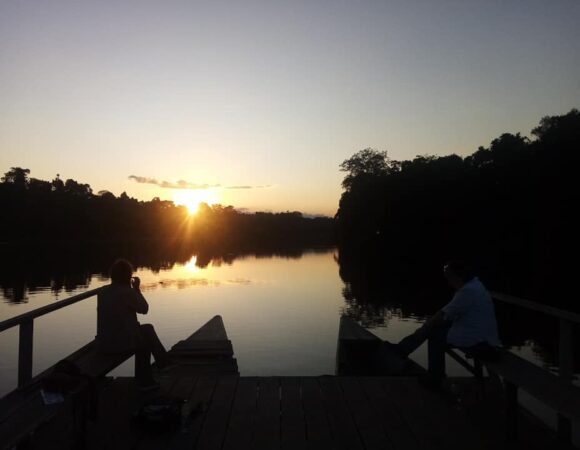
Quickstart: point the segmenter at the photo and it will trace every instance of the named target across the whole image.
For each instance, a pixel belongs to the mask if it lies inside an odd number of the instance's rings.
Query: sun
[[[174,196],[173,202],[177,205],[181,205],[186,207],[190,215],[194,215],[198,212],[200,203],[205,203],[209,205],[212,205],[218,202],[218,193],[213,189],[200,189],[196,190],[186,190],[177,192]]]

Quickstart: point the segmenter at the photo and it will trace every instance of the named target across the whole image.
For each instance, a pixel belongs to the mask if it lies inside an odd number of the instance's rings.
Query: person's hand
[[[140,286],[140,278],[138,277],[132,277],[131,282],[132,287],[137,290],[139,290]]]

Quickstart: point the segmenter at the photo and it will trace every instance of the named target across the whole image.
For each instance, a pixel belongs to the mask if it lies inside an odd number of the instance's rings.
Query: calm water
[[[154,324],[163,343],[168,347],[187,336],[217,313],[223,317],[242,375],[317,375],[334,373],[338,327],[340,314],[346,311],[345,284],[340,278],[335,250],[331,250],[305,251],[301,256],[287,257],[272,256],[266,257],[247,256],[234,258],[227,263],[220,259],[211,261],[207,266],[201,268],[197,256],[165,269],[138,269],[137,274],[142,280],[142,288],[150,304],[150,314],[140,317],[141,322]],[[39,372],[94,338],[96,325],[96,306],[94,297],[35,320],[34,341],[34,373]],[[24,288],[21,302],[14,302],[10,289],[5,289],[0,311],[2,320],[73,295],[109,283],[103,275],[93,274],[85,278],[85,283],[66,290],[54,289],[54,281],[35,288]],[[375,311],[374,322],[383,322],[382,326],[371,328],[381,337],[394,341],[411,332],[423,321],[423,315],[402,314],[400,310],[387,308]],[[16,380],[18,329],[14,328],[0,334],[0,393],[5,393],[15,386]],[[116,374],[132,374],[132,361],[117,369]],[[538,360],[530,345],[519,350],[529,358]],[[424,349],[419,349],[414,356],[422,364],[426,359]]]
[[[163,343],[168,347],[185,338],[216,314],[222,315],[242,375],[311,375],[334,374],[338,328],[340,315],[345,312],[357,316],[361,310],[348,285],[340,278],[335,249],[325,249],[295,254],[291,257],[275,256],[258,257],[254,256],[232,257],[227,262],[222,259],[205,259],[202,263],[196,255],[177,263],[155,265],[153,269],[142,267],[135,274],[141,278],[143,291],[150,304],[150,314],[140,317],[142,323],[150,322],[154,324]],[[94,338],[96,326],[96,298],[94,297],[35,320],[34,339],[34,373],[38,373]],[[108,279],[97,270],[79,269],[81,275],[69,270],[56,281],[50,276],[36,276],[34,281],[23,279],[12,285],[4,285],[0,313],[2,320],[108,283]],[[372,323],[371,330],[381,337],[395,342],[418,327],[424,321],[424,315],[388,305],[375,308],[363,308],[366,321]],[[13,328],[0,334],[0,396],[16,387],[18,328]],[[526,358],[544,366],[548,364],[534,340],[530,338],[512,349]],[[118,375],[133,375],[133,363],[132,359],[112,373]],[[426,345],[412,355],[419,364],[426,364]],[[466,373],[451,361],[448,370],[453,376]]]

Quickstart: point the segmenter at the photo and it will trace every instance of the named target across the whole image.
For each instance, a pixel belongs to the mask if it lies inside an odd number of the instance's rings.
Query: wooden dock
[[[497,393],[489,385],[483,393],[473,383],[459,388],[465,391],[461,397],[431,392],[421,388],[414,377],[241,377],[233,375],[215,376],[175,375],[162,377],[163,394],[185,399],[196,414],[178,430],[162,434],[152,433],[136,427],[132,420],[132,414],[141,404],[155,394],[140,395],[132,378],[115,378],[101,393],[99,421],[90,424],[86,440],[88,449],[291,449],[384,449],[407,450],[436,449],[557,449],[551,433],[522,415],[522,440],[516,444],[506,444],[503,435],[503,411]],[[50,449],[68,449],[66,438],[70,421],[63,417],[34,434],[33,448]]]
[[[94,450],[117,449],[149,450],[154,449],[269,449],[392,449],[396,450],[457,449],[541,449],[554,448],[553,434],[524,416],[520,418],[523,438],[516,444],[507,445],[504,438],[504,416],[501,386],[486,385],[476,380],[456,380],[443,392],[435,393],[420,387],[415,376],[395,376],[240,377],[221,316],[217,316],[188,338],[175,344],[169,353],[181,364],[172,371],[156,375],[162,386],[158,392],[140,393],[132,377],[109,378],[100,393],[97,421],[87,423],[84,448]],[[159,398],[173,398],[185,400],[184,408],[191,413],[176,430],[163,433],[155,432],[137,425],[132,416],[141,406]],[[71,411],[63,409],[58,417],[36,431],[29,444],[35,449],[71,449],[72,426]],[[342,338],[360,340],[357,330],[345,323]]]

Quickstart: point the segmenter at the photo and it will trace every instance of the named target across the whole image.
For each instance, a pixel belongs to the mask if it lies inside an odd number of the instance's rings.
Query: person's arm
[[[429,318],[422,326],[422,327],[426,333],[427,332],[433,328],[435,328],[438,326],[442,325],[443,323],[446,319],[445,314],[443,310],[439,310],[436,314]]]
[[[144,297],[140,290],[140,279],[137,277],[132,277],[131,283],[133,290],[135,294],[132,298],[130,303],[130,307],[140,314],[147,314],[149,307],[148,303]]]
[[[445,319],[453,321],[459,318],[465,314],[471,306],[471,301],[470,297],[469,292],[463,289],[459,289],[455,294],[450,302],[441,309]]]

